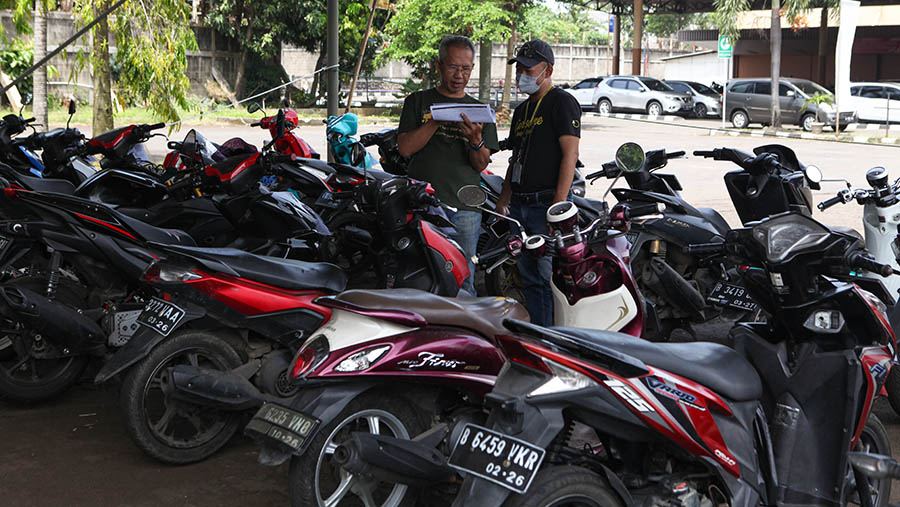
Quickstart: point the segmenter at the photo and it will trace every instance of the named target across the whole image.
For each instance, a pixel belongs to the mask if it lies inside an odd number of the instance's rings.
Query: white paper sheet
[[[462,122],[461,114],[465,114],[468,119],[474,123],[496,123],[496,118],[493,109],[487,104],[470,104],[448,103],[431,104],[431,110],[432,118],[438,121]]]

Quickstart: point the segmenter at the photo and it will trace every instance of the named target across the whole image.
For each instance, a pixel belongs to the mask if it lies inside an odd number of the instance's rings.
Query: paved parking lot
[[[113,384],[100,388],[84,385],[51,402],[32,407],[18,407],[0,402],[0,505],[78,506],[225,505],[270,505],[287,503],[286,466],[272,469],[256,464],[256,449],[246,437],[237,438],[215,457],[203,463],[178,467],[163,466],[143,456],[127,437],[118,408],[117,386]],[[647,149],[692,150],[727,146],[750,150],[757,145],[775,141],[746,138],[710,137],[695,129],[585,116],[580,155],[588,171],[613,158],[616,148],[625,141],[636,141]],[[900,153],[895,147],[853,145],[801,140],[784,140],[804,162],[819,165],[827,177],[848,178],[855,185],[865,185],[864,171],[875,165],[883,165],[899,176],[900,167],[891,167]],[[684,188],[683,196],[695,205],[717,208],[733,226],[738,224],[722,181],[722,175],[733,168],[728,164],[690,156],[672,161],[665,170],[677,174]],[[268,135],[262,130],[233,126],[201,129],[209,139],[220,142],[238,134],[258,146]],[[862,208],[854,203],[833,208],[821,216],[826,223],[860,228]],[[900,452],[900,419],[882,400],[875,411],[888,428],[894,449]],[[324,153],[324,126],[303,126],[299,133],[319,151]],[[825,184],[828,190],[816,193],[817,202],[831,196],[841,188],[839,184]],[[589,187],[589,196],[599,198],[607,186],[606,181]],[[491,168],[503,174],[505,156],[495,156]],[[151,152],[162,157],[164,141],[154,138]],[[363,125],[362,132],[377,130],[378,126]],[[892,499],[900,499],[898,485]],[[187,131],[172,135],[179,140]]]

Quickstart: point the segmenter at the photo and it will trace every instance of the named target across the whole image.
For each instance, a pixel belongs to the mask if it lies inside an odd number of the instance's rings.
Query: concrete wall
[[[713,52],[708,54],[704,54],[688,57],[666,60],[664,70],[664,78],[671,80],[686,80],[699,82],[703,84],[709,85],[714,81],[720,84],[725,83],[725,78],[726,64],[724,60],[718,58],[717,53]]]
[[[207,80],[212,79],[212,67],[214,63],[224,78],[232,82],[236,71],[235,64],[237,57],[234,42],[227,40],[220,35],[216,36],[209,27],[194,27],[199,50],[188,54],[188,76],[191,82],[191,93],[202,96],[206,95],[205,84]],[[73,94],[85,100],[91,100],[92,81],[89,69],[85,68],[72,80],[74,84],[69,84],[71,74],[76,64],[76,55],[81,49],[87,54],[90,50],[90,33],[79,39],[48,62],[59,71],[59,75],[50,77],[50,93],[58,96]],[[77,29],[69,12],[52,11],[48,18],[48,52],[76,33]],[[3,10],[0,14],[0,20],[7,35],[12,36],[16,34],[12,21],[11,11]],[[110,46],[111,53],[115,53],[115,40],[111,35]],[[18,36],[25,39],[31,36]]]
[[[612,70],[610,52],[606,46],[586,46],[570,44],[553,45],[555,62],[553,80],[557,84],[574,84],[585,78],[608,75]],[[300,49],[285,47],[282,51],[282,63],[290,76],[296,78],[313,74],[318,55]],[[385,81],[384,86],[397,85],[412,77],[413,69],[402,62],[391,62],[374,71],[372,78]],[[495,43],[493,47],[491,73],[493,86],[499,86],[505,75],[506,59],[506,43]],[[644,52],[649,54],[648,75],[663,78],[665,66],[661,58],[675,54],[665,50],[652,49]],[[476,45],[475,67],[469,85],[477,88],[479,71],[478,67],[479,57],[477,53],[480,46]],[[631,73],[631,50],[623,51],[625,58],[621,66],[623,73]]]

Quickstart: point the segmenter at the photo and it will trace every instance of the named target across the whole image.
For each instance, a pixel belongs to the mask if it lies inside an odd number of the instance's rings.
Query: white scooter
[[[890,182],[887,170],[883,167],[873,167],[867,171],[866,176],[870,189],[853,189],[848,181],[842,179],[821,181],[838,181],[846,184],[847,188],[838,192],[836,196],[817,205],[821,212],[836,204],[845,204],[854,200],[863,206],[863,223],[866,248],[877,262],[889,265],[896,270],[900,270],[900,208],[900,179]],[[889,311],[890,323],[896,334],[900,329],[900,304],[896,303],[900,289],[900,277],[883,277],[874,273],[865,273],[865,277],[878,277],[895,301],[894,308]],[[886,382],[886,388],[891,406],[896,413],[900,414],[900,372],[890,375]]]

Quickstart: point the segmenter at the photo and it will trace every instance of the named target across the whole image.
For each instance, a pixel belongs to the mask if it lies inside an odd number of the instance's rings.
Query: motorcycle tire
[[[35,403],[52,398],[67,390],[79,380],[89,361],[88,356],[75,356],[52,359],[38,359],[28,356],[22,356],[15,351],[14,343],[15,337],[8,335],[0,336],[0,344],[7,345],[0,348],[0,398],[13,402],[23,404]],[[85,307],[81,288],[76,283],[61,279],[56,292],[56,300],[70,306],[77,308]],[[28,276],[12,280],[6,283],[42,293],[46,290],[47,280],[39,277]],[[15,371],[28,372],[30,367],[31,374],[16,377]],[[4,325],[7,330],[13,325]]]
[[[542,468],[535,477],[526,494],[518,495],[512,495],[502,506],[507,507],[550,507],[573,504],[589,507],[623,507],[624,504],[617,494],[613,492],[606,480],[599,475],[585,468],[565,465]]]
[[[214,333],[188,329],[167,338],[155,347],[145,358],[130,369],[122,385],[120,401],[129,435],[140,450],[160,462],[171,464],[186,464],[203,460],[212,455],[228,442],[238,429],[241,421],[240,413],[216,410],[208,407],[168,399],[163,392],[160,379],[166,369],[177,364],[185,364],[230,371],[243,363],[240,356],[230,344]]]
[[[414,505],[418,495],[407,486],[398,484],[368,482],[360,484],[355,476],[347,473],[338,465],[327,462],[327,456],[354,431],[373,431],[374,427],[379,433],[402,438],[410,438],[424,431],[425,427],[412,404],[402,397],[378,393],[365,393],[353,400],[330,423],[319,429],[303,455],[292,457],[289,473],[289,487],[292,507],[303,507],[342,504],[348,493],[357,495],[360,504],[377,505],[384,507],[404,507]],[[367,503],[363,498],[365,494],[372,496]]]
[[[892,456],[891,445],[887,432],[879,418],[872,412],[868,418],[858,441],[853,451]],[[891,479],[884,479],[878,480],[868,479],[870,484],[870,490],[877,490],[876,496],[871,502],[872,507],[887,507],[890,503]],[[860,505],[857,488],[845,487],[845,493],[849,496],[843,504],[853,503]],[[848,474],[847,481],[852,480],[855,486],[855,478],[848,462]]]
[[[900,415],[900,368],[896,369],[892,368],[885,382],[885,387],[888,394],[888,400],[893,410],[896,414]]]

